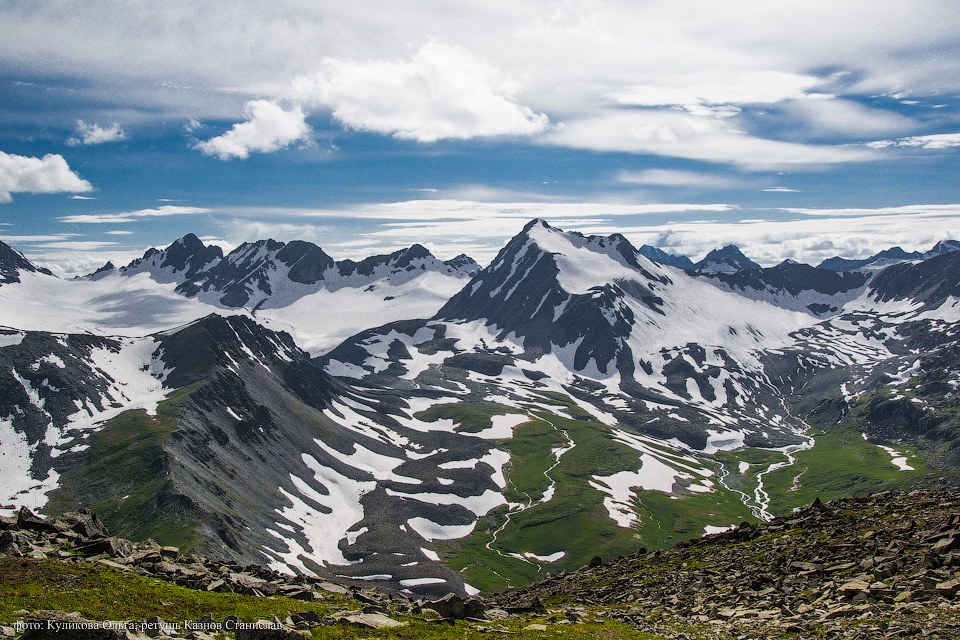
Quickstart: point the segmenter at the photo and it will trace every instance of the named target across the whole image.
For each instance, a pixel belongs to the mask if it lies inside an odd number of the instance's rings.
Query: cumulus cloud
[[[296,141],[306,139],[311,131],[305,120],[305,113],[299,105],[294,105],[287,111],[275,101],[267,100],[251,100],[245,106],[246,121],[236,124],[226,133],[208,140],[196,143],[196,148],[206,155],[215,156],[221,160],[235,158],[246,159],[251,152],[270,153],[285,147]]]
[[[944,134],[938,134],[906,137],[893,140],[881,140],[868,143],[865,145],[872,148],[901,147],[909,147],[936,150],[940,150],[960,147],[960,133],[948,133]]]
[[[207,213],[212,210],[206,208],[168,205],[156,208],[105,214],[80,214],[64,216],[57,218],[61,222],[72,224],[110,224],[135,222],[146,218],[150,218]]]
[[[119,124],[115,122],[107,126],[103,126],[95,123],[88,123],[82,120],[77,120],[76,127],[74,135],[67,139],[66,143],[70,146],[89,145],[93,145],[123,140],[126,139],[126,134]]]
[[[749,135],[722,120],[700,117],[676,111],[622,110],[617,109],[570,121],[545,135],[545,140],[550,144],[584,149],[656,155],[731,164],[750,170],[768,170],[782,168],[798,168],[875,159],[871,150],[841,146],[814,145],[767,139]]]
[[[542,132],[548,125],[548,117],[517,102],[520,85],[488,62],[475,56],[464,48],[428,41],[408,60],[378,60],[364,62],[325,57],[317,73],[297,77],[293,81],[292,97],[302,102],[330,108],[334,118],[350,128],[392,135],[421,142],[433,142],[443,139],[467,139],[477,137],[509,135],[525,136]]]
[[[93,186],[73,172],[64,158],[57,154],[49,154],[40,158],[10,154],[0,151],[0,203],[11,203],[13,193],[79,193],[93,191]]]

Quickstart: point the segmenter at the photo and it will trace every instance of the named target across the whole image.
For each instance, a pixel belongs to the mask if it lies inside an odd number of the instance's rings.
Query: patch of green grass
[[[218,620],[232,614],[244,620],[254,620],[276,616],[283,618],[293,612],[311,610],[323,614],[359,605],[348,598],[333,594],[321,602],[308,603],[281,597],[259,597],[193,590],[160,580],[123,572],[94,563],[64,563],[56,561],[7,558],[0,566],[0,620],[9,623],[18,617],[13,614],[19,610],[35,611],[48,610],[77,611],[85,618],[96,620],[126,620],[141,619],[156,615],[168,621],[194,620],[209,612]]]
[[[609,620],[600,620],[574,625],[558,625],[548,620],[529,618],[491,622],[458,621],[453,624],[446,622],[429,623],[405,618],[411,625],[407,627],[376,631],[339,626],[320,627],[312,630],[313,638],[320,640],[337,640],[341,638],[380,638],[400,640],[446,640],[452,638],[459,640],[488,640],[492,637],[506,636],[527,640],[537,640],[543,638],[562,638],[566,640],[662,640],[662,636],[657,636],[635,630],[620,622]],[[544,624],[547,630],[530,630],[525,628],[532,624]]]
[[[727,526],[744,521],[756,521],[748,508],[744,506],[737,495],[719,488],[715,492],[686,495],[675,498],[658,491],[638,491],[638,498],[640,519],[639,528],[641,539],[650,541],[649,546],[653,548],[665,548],[687,539],[702,536],[705,525],[720,526]]]
[[[537,503],[551,484],[544,472],[557,463],[553,450],[567,443],[564,430],[577,445],[548,473],[556,482],[553,496],[549,501],[509,514],[509,523],[493,537],[506,522],[508,513],[504,507],[482,519],[472,534],[466,538],[446,543],[442,553],[449,565],[463,573],[468,583],[487,592],[524,584],[542,577],[545,572],[579,568],[596,556],[609,558],[635,551],[638,547],[661,548],[680,540],[699,536],[705,524],[728,525],[749,517],[749,512],[734,495],[720,489],[711,493],[683,493],[675,499],[661,492],[644,492],[637,506],[642,519],[637,527],[620,527],[610,517],[604,502],[608,495],[593,486],[594,476],[607,477],[622,471],[635,471],[640,467],[639,452],[613,439],[609,428],[594,421],[568,419],[549,412],[535,412],[539,418],[516,428],[513,440],[500,445],[511,452],[511,465],[506,472],[508,487],[505,494],[512,502]],[[509,555],[526,553],[547,556],[559,551],[566,552],[560,560],[552,563],[523,560]]]
[[[15,612],[49,610],[76,611],[84,618],[94,620],[141,620],[157,615],[168,622],[181,624],[209,613],[219,622],[229,615],[248,622],[276,617],[284,619],[292,613],[310,611],[326,616],[338,611],[360,609],[362,604],[345,596],[330,594],[322,601],[308,603],[281,597],[260,597],[192,590],[159,580],[123,572],[94,563],[64,563],[53,560],[8,559],[0,565],[0,622],[9,624],[24,616]],[[312,629],[312,637],[321,640],[351,638],[383,638],[401,640],[439,640],[453,637],[479,640],[500,632],[520,638],[563,638],[567,640],[658,640],[659,636],[638,632],[621,623],[598,618],[579,625],[558,625],[556,619],[534,617],[492,622],[458,621],[454,623],[428,621],[415,616],[393,616],[398,620],[409,623],[406,627],[382,630],[372,630],[349,625],[336,625]],[[545,624],[546,631],[525,629],[532,624]]]
[[[75,460],[66,461],[59,488],[51,493],[43,512],[53,514],[83,506],[91,509],[101,517],[113,535],[139,540],[151,537],[161,543],[191,549],[202,541],[203,537],[191,515],[184,510],[167,477],[168,458],[163,445],[176,428],[181,404],[198,388],[199,384],[176,391],[158,404],[156,415],[151,416],[141,409],[126,411],[106,422],[102,429],[91,435],[87,441],[88,450],[73,454]]]
[[[449,419],[458,424],[457,431],[463,433],[476,433],[492,426],[491,417],[498,415],[504,415],[517,412],[498,404],[490,402],[458,402],[438,404],[418,413],[414,417],[427,422],[432,422],[442,419]]]
[[[809,505],[817,496],[825,500],[865,493],[911,488],[922,477],[935,473],[914,448],[896,444],[895,449],[908,457],[908,462],[916,470],[902,471],[892,464],[890,455],[875,444],[865,441],[856,429],[843,428],[829,431],[812,433],[816,441],[813,448],[796,454],[797,463],[764,476],[764,485],[771,498],[771,511],[777,514],[786,514],[796,507]]]

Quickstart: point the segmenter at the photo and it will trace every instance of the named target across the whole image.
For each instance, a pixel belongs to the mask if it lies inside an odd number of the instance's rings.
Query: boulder
[[[52,521],[48,521],[35,514],[26,507],[21,507],[17,515],[17,528],[24,530],[35,531],[39,533],[57,533],[63,530]]]
[[[371,629],[388,629],[408,626],[408,623],[395,620],[383,614],[376,613],[342,612],[332,616],[334,620],[341,624],[349,624]]]
[[[72,531],[87,538],[95,538],[106,537],[108,534],[107,528],[99,518],[88,509],[81,509],[80,511],[74,512],[67,512],[57,516],[53,519],[53,523],[61,529]]]
[[[121,538],[117,538],[109,537],[95,540],[79,546],[75,548],[77,552],[88,556],[102,554],[106,554],[116,558],[123,558],[131,555],[134,551],[134,547],[131,541]]]

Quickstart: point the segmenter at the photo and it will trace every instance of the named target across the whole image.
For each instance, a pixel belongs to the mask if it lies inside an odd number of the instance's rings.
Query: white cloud
[[[112,230],[107,232],[106,230],[105,235],[114,235],[118,236],[127,235],[134,235],[134,231],[120,230]]]
[[[770,187],[762,189],[763,192],[786,193],[800,193],[801,191],[796,189],[784,187]]]
[[[467,139],[477,137],[511,135],[525,136],[542,132],[549,125],[547,116],[517,102],[520,86],[500,70],[461,47],[428,41],[408,60],[378,60],[365,62],[328,58],[322,60],[320,72],[294,78],[292,97],[304,103],[330,107],[334,118],[350,128],[393,135],[398,138],[429,142],[445,139]]]
[[[898,113],[876,108],[871,108],[850,100],[840,99],[830,100],[791,100],[781,106],[788,123],[791,119],[796,122],[793,126],[814,135],[831,135],[836,134],[858,136],[870,136],[911,132],[917,127],[917,122]]]
[[[40,158],[10,154],[0,151],[0,203],[11,203],[13,193],[31,193],[88,192],[93,190],[92,185],[72,171],[64,158],[56,154],[49,154]]]
[[[76,124],[75,134],[67,139],[66,143],[70,146],[87,145],[93,145],[123,140],[126,139],[126,134],[119,124],[115,122],[108,126],[104,126],[94,123],[88,123],[82,120],[78,120]]]
[[[324,225],[285,223],[274,221],[266,221],[242,219],[232,219],[227,222],[228,230],[224,241],[232,247],[244,242],[260,240],[268,238],[281,241],[287,241],[296,239],[313,242],[322,246],[323,242],[330,237],[332,228]]]
[[[196,148],[206,155],[215,156],[221,160],[227,160],[231,158],[247,158],[251,152],[269,153],[285,147],[296,141],[306,139],[311,131],[305,120],[305,115],[301,107],[296,105],[287,110],[283,109],[278,103],[268,100],[251,100],[245,106],[246,121],[235,125],[227,132],[219,136],[196,144]]]
[[[746,71],[713,69],[709,72],[700,71],[695,74],[677,75],[659,80],[667,80],[669,84],[642,84],[611,93],[608,97],[619,104],[638,106],[677,106],[697,115],[714,115],[726,118],[739,112],[738,106],[749,104],[771,104],[807,96],[808,91],[821,82],[819,78],[809,75],[773,70]]]
[[[787,258],[814,264],[837,255],[853,258],[868,256],[893,246],[900,246],[907,250],[927,250],[940,240],[958,237],[956,230],[960,221],[960,204],[934,206],[916,205],[894,208],[852,210],[848,209],[770,209],[771,219],[726,222],[710,221],[689,221],[647,226],[597,225],[581,228],[581,232],[604,234],[621,232],[637,245],[645,243],[668,246],[671,252],[681,253],[696,259],[714,248],[735,243],[750,257],[763,265],[773,265]],[[783,219],[782,212],[811,214],[801,219]]]
[[[868,143],[866,146],[873,148],[900,147],[910,147],[926,149],[939,150],[960,147],[960,133],[949,133],[945,134],[938,134],[900,138],[895,140],[881,140]]]
[[[45,249],[61,249],[71,251],[90,251],[112,247],[116,247],[117,243],[108,241],[55,241],[44,243],[40,246]]]
[[[22,243],[29,244],[62,241],[72,237],[77,237],[79,234],[46,234],[44,235],[0,235],[0,241],[13,244],[18,244]]]
[[[956,56],[960,16],[951,2],[940,0],[889,1],[878,10],[876,0],[808,0],[803,2],[727,3],[706,0],[625,2],[569,1],[551,3],[511,0],[464,0],[452,11],[447,4],[405,0],[378,4],[376,12],[361,3],[318,3],[312,0],[285,0],[271,4],[246,0],[218,4],[215,11],[197,11],[197,2],[131,0],[83,4],[83,11],[64,12],[58,3],[0,3],[0,55],[25,71],[87,79],[76,92],[99,97],[120,91],[128,103],[151,106],[165,116],[174,113],[182,119],[219,117],[234,104],[223,95],[284,97],[289,78],[315,72],[318,60],[396,60],[435,36],[461,46],[524,84],[523,105],[565,119],[593,108],[601,96],[625,92],[634,87],[657,87],[700,100],[732,99],[708,90],[719,76],[744,80],[773,73],[773,98],[808,89],[807,80],[817,68],[850,70],[847,85],[864,94],[955,95],[960,89],[960,56]],[[745,86],[733,99],[772,99]]]
[[[784,208],[783,211],[803,215],[823,217],[869,217],[892,216],[896,217],[905,216],[951,216],[960,217],[960,204],[916,204],[893,207],[865,208]]]
[[[75,200],[96,200],[96,198],[88,196],[75,195],[71,195],[68,199]]]
[[[618,174],[618,181],[628,184],[677,187],[687,187],[711,189],[730,189],[744,186],[743,181],[721,175],[680,170],[654,169],[648,169],[640,171],[623,171]]]
[[[750,170],[767,170],[781,168],[799,168],[875,159],[875,155],[867,149],[841,146],[813,145],[773,140],[751,136],[721,120],[696,116],[674,111],[607,110],[599,115],[570,121],[547,134],[545,140],[551,144],[584,149],[656,155],[731,164]]]
[[[690,212],[724,212],[736,209],[734,205],[719,203],[637,203],[564,202],[522,201],[504,202],[452,199],[433,199],[429,200],[412,200],[387,203],[370,203],[342,209],[275,208],[256,207],[223,209],[223,211],[241,217],[304,217],[397,220],[408,220],[412,222],[480,220],[498,218],[526,221],[538,217],[553,219],[578,218],[601,216],[622,216],[649,215]]]
[[[61,222],[72,224],[105,224],[128,223],[147,218],[162,217],[180,215],[191,215],[211,212],[207,208],[167,205],[157,208],[106,214],[80,214],[64,216],[56,218]]]

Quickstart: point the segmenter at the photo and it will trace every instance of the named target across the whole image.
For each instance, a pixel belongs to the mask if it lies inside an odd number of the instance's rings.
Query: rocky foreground
[[[760,526],[744,523],[729,532],[712,535],[664,551],[642,552],[607,563],[596,559],[589,568],[550,576],[533,585],[497,596],[500,606],[537,596],[547,604],[574,603],[603,609],[608,616],[628,622],[634,628],[673,638],[899,638],[914,637],[960,639],[960,493],[949,491],[916,491],[812,503],[810,507]]]
[[[109,536],[98,519],[88,512],[69,513],[46,521],[23,508],[15,519],[0,518],[0,570],[9,580],[39,562],[64,567],[101,567],[133,577],[155,578],[201,592],[250,597],[259,602],[277,595],[308,607],[302,612],[262,621],[260,629],[244,628],[239,618],[197,617],[194,627],[167,628],[158,617],[129,621],[129,628],[78,632],[92,622],[64,612],[24,610],[16,613],[20,627],[0,625],[0,636],[113,638],[177,637],[210,640],[216,637],[255,638],[330,637],[319,631],[334,624],[344,630],[342,637],[354,637],[357,632],[380,637],[446,637],[443,627],[412,627],[408,636],[403,627],[433,623],[450,624],[449,632],[471,638],[492,632],[527,637],[606,638],[836,638],[844,640],[921,637],[946,640],[960,638],[960,491],[916,491],[816,502],[795,514],[761,525],[747,524],[663,551],[644,552],[606,562],[598,558],[579,571],[551,575],[530,586],[488,597],[463,599],[453,594],[437,600],[277,573],[262,567],[220,563],[150,541],[136,543]],[[204,630],[204,624],[217,629],[217,634]],[[68,632],[55,633],[56,624]]]

